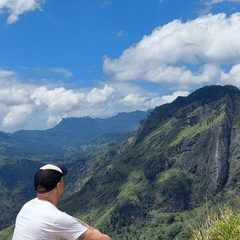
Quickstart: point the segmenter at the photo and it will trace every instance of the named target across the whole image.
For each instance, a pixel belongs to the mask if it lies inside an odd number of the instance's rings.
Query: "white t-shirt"
[[[75,219],[71,216],[59,210],[58,208],[48,201],[35,198],[25,204],[20,211],[16,219],[15,227],[13,236],[13,240],[59,240],[63,238],[69,240],[75,240],[84,233],[88,229],[82,225]]]

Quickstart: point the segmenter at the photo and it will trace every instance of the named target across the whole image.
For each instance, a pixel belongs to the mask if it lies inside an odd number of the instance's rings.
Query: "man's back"
[[[79,219],[78,220],[71,216],[61,211],[56,207],[59,199],[64,192],[64,181],[63,177],[67,174],[67,169],[63,166],[58,166],[51,164],[46,164],[37,171],[34,177],[34,187],[37,193],[37,198],[30,201],[25,204],[20,211],[16,219],[14,232],[12,240],[60,240],[64,239],[71,240],[83,239],[88,240],[111,240],[110,236],[102,233],[98,230],[93,228]]]
[[[65,213],[58,210],[57,207],[48,201],[35,198],[24,205],[19,213],[17,217],[16,222],[13,238],[13,240],[24,240],[28,239],[35,240],[47,240],[51,239],[54,240],[58,240],[62,238],[71,239],[76,239],[84,233],[88,229],[83,226],[79,226],[79,223],[72,217]]]

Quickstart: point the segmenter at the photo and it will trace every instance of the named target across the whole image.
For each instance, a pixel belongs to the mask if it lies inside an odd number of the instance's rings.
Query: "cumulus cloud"
[[[90,116],[93,117],[104,117],[113,115],[119,112],[124,112],[133,111],[137,109],[142,110],[147,110],[168,102],[174,100],[177,96],[189,94],[185,92],[178,92],[165,96],[161,96],[152,92],[148,92],[141,88],[125,84],[103,84],[99,87],[95,87],[86,89],[77,89],[73,90],[58,86],[54,87],[50,86],[41,86],[30,84],[24,84],[17,80],[15,73],[2,70],[3,75],[9,81],[2,81],[3,84],[0,89],[0,114],[1,122],[0,130],[7,132],[12,132],[21,129],[45,129],[53,127],[63,119],[61,118]],[[237,74],[239,69],[234,69],[232,74]]]
[[[33,11],[37,9],[41,10],[42,3],[43,5],[45,1],[46,0],[10,0],[12,1],[6,0],[0,0],[0,13],[6,13],[9,15],[7,19],[7,23],[10,24],[14,23],[18,20],[20,15],[30,11]]]
[[[97,116],[105,111],[101,108],[96,112],[95,109],[106,101],[112,102],[110,100],[115,89],[107,85],[104,85],[100,88],[72,90],[65,89],[64,87],[56,87],[52,88],[45,86],[37,86],[18,83],[18,85],[11,85],[11,83],[16,83],[16,79],[13,80],[9,80],[8,84],[3,85],[0,89],[0,104],[1,126],[6,131],[13,131],[21,128],[30,129],[37,129],[42,128],[44,129],[52,127],[60,122],[65,117],[79,117],[89,115]],[[8,71],[2,71],[2,75],[6,76],[11,75]]]
[[[30,96],[34,106],[38,111],[42,111],[46,116],[46,122],[48,127],[52,126],[58,123],[63,117],[67,117],[69,113],[73,114],[74,116],[74,110],[84,100],[85,96],[83,93],[74,92],[73,90],[66,90],[65,88],[61,87],[53,89],[47,89],[47,87],[43,86],[35,89],[34,90]]]
[[[177,92],[172,92],[174,93],[170,95],[166,95],[161,98],[166,102],[164,103],[169,103],[175,100],[177,97],[182,96],[188,96],[189,94],[189,92],[187,91],[175,91]]]
[[[175,20],[163,26],[155,28],[151,34],[143,37],[142,40],[124,51],[120,57],[115,59],[105,56],[103,66],[104,72],[119,81],[134,81],[141,80],[160,84],[167,83],[182,89],[198,84],[218,82],[225,82],[225,80],[230,78],[234,81],[240,81],[236,79],[236,75],[229,72],[224,72],[222,67],[226,65],[237,69],[240,61],[240,50],[239,46],[240,38],[240,30],[239,26],[240,18],[240,13],[236,13],[228,17],[223,13],[214,15],[210,14],[184,23],[180,20]]]
[[[8,112],[2,121],[2,127],[7,128],[15,128],[13,129],[24,127],[22,126],[27,126],[30,124],[31,120],[31,116],[34,111],[34,106],[30,104],[17,104],[19,105],[14,105],[10,107],[9,106]]]
[[[99,89],[95,88],[89,92],[88,96],[87,94],[87,99],[89,102],[94,104],[106,101],[110,95],[114,92],[114,89],[113,88],[108,86],[109,85],[105,85],[103,89]]]
[[[78,104],[79,100],[80,100],[85,96],[82,94],[76,93],[72,90],[66,90],[66,89],[62,87],[56,88],[52,90],[47,89],[47,87],[43,86],[42,87],[36,88],[30,96],[35,105],[43,109],[50,109],[50,111],[55,111],[57,112],[62,110],[60,109],[65,109],[65,111],[67,111],[69,107],[74,107],[74,105]]]
[[[3,103],[7,106],[11,106],[15,105],[24,104],[29,102],[29,94],[28,90],[22,87],[12,86],[14,87],[8,88],[1,88],[0,91],[0,102],[5,102]]]
[[[187,91],[175,91],[177,92],[173,92],[172,94],[154,97],[152,98],[140,95],[141,94],[135,94],[133,93],[129,94],[126,96],[121,100],[120,99],[120,103],[128,107],[132,107],[130,109],[134,110],[135,109],[140,109],[145,110],[152,109],[163,104],[172,102],[174,100],[179,96],[185,96],[189,95],[189,92]]]
[[[28,74],[32,72],[34,76],[31,80],[31,84],[26,84],[27,80],[19,80],[16,72],[0,68],[0,121],[3,131],[12,131],[22,129],[44,129],[52,127],[60,122],[62,118],[87,116],[98,117],[112,115],[118,112],[138,110],[147,110],[163,104],[171,102],[179,96],[187,96],[189,89],[195,89],[199,86],[211,84],[232,84],[240,87],[240,50],[239,46],[240,38],[240,13],[236,13],[230,16],[223,14],[207,15],[185,22],[175,20],[163,26],[158,27],[149,35],[144,36],[141,40],[124,51],[119,58],[113,58],[106,56],[103,61],[103,70],[109,77],[107,81],[91,88],[69,90],[59,79],[71,79],[74,75],[65,68],[47,68],[39,69],[40,73],[39,78],[46,76],[46,85],[34,79],[36,69],[27,69]],[[169,93],[161,94],[162,88],[169,89]],[[0,9],[3,9],[4,2],[0,0]]]
[[[147,98],[139,95],[140,94],[136,94],[132,93],[128,95],[123,98],[120,102],[127,106],[133,106],[135,107],[141,105],[141,106],[144,105],[145,102]]]

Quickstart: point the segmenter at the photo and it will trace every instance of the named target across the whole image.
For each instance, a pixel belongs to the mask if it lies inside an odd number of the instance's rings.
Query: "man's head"
[[[61,166],[57,166],[50,164],[46,164],[48,165],[45,165],[38,170],[34,177],[34,184],[35,190],[39,193],[44,193],[49,192],[54,189],[61,180],[61,178],[67,174],[67,170],[65,167]]]

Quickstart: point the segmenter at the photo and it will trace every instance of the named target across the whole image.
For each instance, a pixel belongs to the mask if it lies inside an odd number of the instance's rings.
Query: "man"
[[[24,205],[18,214],[15,225],[13,240],[60,240],[64,239],[71,240],[112,240],[109,236],[100,232],[99,230],[93,228],[81,221],[59,210],[57,207],[58,200],[64,191],[64,182],[63,178],[67,173],[67,169],[64,167],[59,167],[51,164],[47,164],[40,168],[34,176],[34,185],[37,192],[37,197],[31,200]]]

